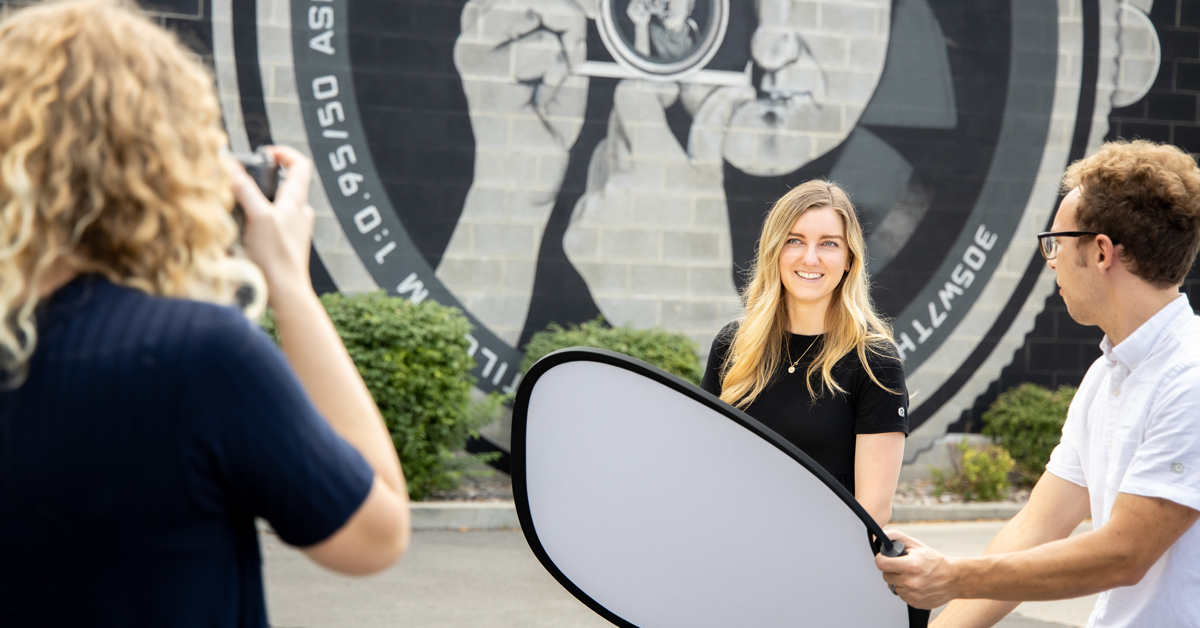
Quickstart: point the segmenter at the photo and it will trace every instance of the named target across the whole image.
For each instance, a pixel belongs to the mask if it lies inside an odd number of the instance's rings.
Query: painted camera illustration
[[[264,125],[312,151],[320,178],[318,254],[336,285],[459,306],[475,326],[470,339],[479,389],[516,392],[523,346],[551,322],[565,325],[603,318],[610,324],[682,332],[706,348],[720,327],[741,315],[740,294],[763,217],[773,201],[804,180],[827,177],[847,189],[863,224],[875,305],[891,320],[911,389],[921,391],[910,407],[914,456],[944,434],[1009,365],[1054,289],[1030,235],[1044,229],[1058,198],[1058,177],[1067,164],[1095,149],[1108,133],[1108,113],[1142,100],[1159,73],[1161,51],[1147,1],[1074,5],[987,0],[967,8],[947,0],[865,0],[848,2],[674,0],[469,0],[452,6],[413,4],[410,11],[383,15],[338,1],[291,4],[291,70],[274,62],[267,77],[294,72],[295,94],[276,94],[230,135],[249,137]],[[222,79],[222,86],[253,85],[247,65]],[[483,434],[498,449],[508,451],[507,425]]]
[[[723,42],[729,18],[729,0],[602,0],[595,20],[597,29],[608,52],[618,65],[630,72],[630,76],[637,77],[642,73],[660,80],[678,80],[701,70],[715,55]],[[581,73],[612,76],[618,74],[610,68],[605,74],[605,61],[592,61],[584,67],[575,69]]]

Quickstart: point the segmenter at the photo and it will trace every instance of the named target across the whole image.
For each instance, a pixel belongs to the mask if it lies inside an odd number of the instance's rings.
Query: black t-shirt
[[[788,334],[780,366],[770,383],[744,411],[806,453],[853,493],[854,489],[854,460],[856,435],[895,432],[908,433],[908,397],[902,363],[893,348],[888,356],[881,356],[867,350],[868,362],[875,377],[886,387],[902,394],[891,394],[870,379],[855,350],[845,354],[831,372],[834,379],[846,392],[838,393],[820,388],[820,372],[814,374],[814,388],[820,395],[814,403],[804,379],[808,366],[821,349],[820,345],[809,346],[820,342],[821,336],[802,336]],[[719,397],[721,389],[721,368],[737,329],[737,321],[727,325],[714,340],[701,386],[705,390]],[[787,372],[789,351],[793,359],[800,359],[793,374]]]
[[[315,544],[338,530],[361,505],[373,483],[373,473],[360,454],[324,422],[276,346],[235,309],[192,301],[154,297],[92,277],[82,277],[55,292],[39,318],[39,339],[26,382],[16,390],[0,391],[0,626],[267,626],[255,516],[266,518],[285,542],[300,546]]]

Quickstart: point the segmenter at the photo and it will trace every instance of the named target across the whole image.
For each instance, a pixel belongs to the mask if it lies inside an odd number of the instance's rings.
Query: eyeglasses
[[[1074,237],[1103,235],[1097,232],[1085,231],[1065,231],[1063,232],[1045,232],[1037,234],[1040,252],[1047,261],[1053,260],[1058,256],[1059,246],[1058,238],[1067,237]],[[1115,239],[1112,243],[1116,244]]]

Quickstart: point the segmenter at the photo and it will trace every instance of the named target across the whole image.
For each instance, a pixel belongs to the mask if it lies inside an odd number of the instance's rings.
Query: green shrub
[[[1006,449],[1016,462],[1016,470],[1022,484],[1032,485],[1040,478],[1054,448],[1059,442],[1068,407],[1077,389],[1071,386],[1062,386],[1055,392],[1031,383],[1024,383],[1001,394],[982,416],[984,434],[993,437],[996,443]]]
[[[996,501],[1006,498],[1010,487],[1008,476],[1015,463],[1007,451],[997,445],[989,445],[983,448],[971,447],[965,437],[960,444],[952,446],[958,451],[951,456],[953,471],[948,474],[936,469],[931,470],[935,487],[935,495],[939,497],[945,493],[953,493],[961,495],[965,501]]]
[[[420,500],[436,489],[450,489],[457,486],[472,457],[456,458],[453,451],[461,450],[467,438],[496,417],[502,397],[493,393],[485,402],[471,403],[470,394],[475,379],[469,374],[475,363],[467,352],[469,345],[465,337],[472,327],[461,311],[427,300],[417,304],[379,292],[352,295],[326,294],[320,298],[382,415],[401,460],[411,499]],[[269,313],[263,327],[278,341],[275,322]]]
[[[588,347],[604,349],[624,354],[651,364],[693,383],[699,385],[702,374],[696,343],[683,334],[671,333],[661,329],[635,329],[628,327],[607,327],[602,316],[581,325],[572,325],[566,329],[555,323],[549,324],[546,330],[535,333],[525,348],[525,356],[521,364],[521,370],[526,371],[538,360],[551,352],[568,347]]]

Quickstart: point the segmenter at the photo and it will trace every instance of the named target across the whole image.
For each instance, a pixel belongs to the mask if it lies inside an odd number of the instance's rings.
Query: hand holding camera
[[[313,170],[312,162],[294,149],[282,146],[260,148],[261,157],[254,158],[248,167],[229,165],[235,197],[243,212],[245,222],[242,234],[242,242],[247,256],[258,265],[263,272],[273,302],[299,290],[312,293],[308,266],[315,214],[306,199]],[[286,177],[279,179],[279,167],[286,171]]]
[[[256,183],[259,189],[267,200],[274,202],[280,179],[280,167],[274,156],[268,149],[269,147],[263,146],[253,153],[245,154],[240,153],[233,156],[242,166],[245,171]]]

